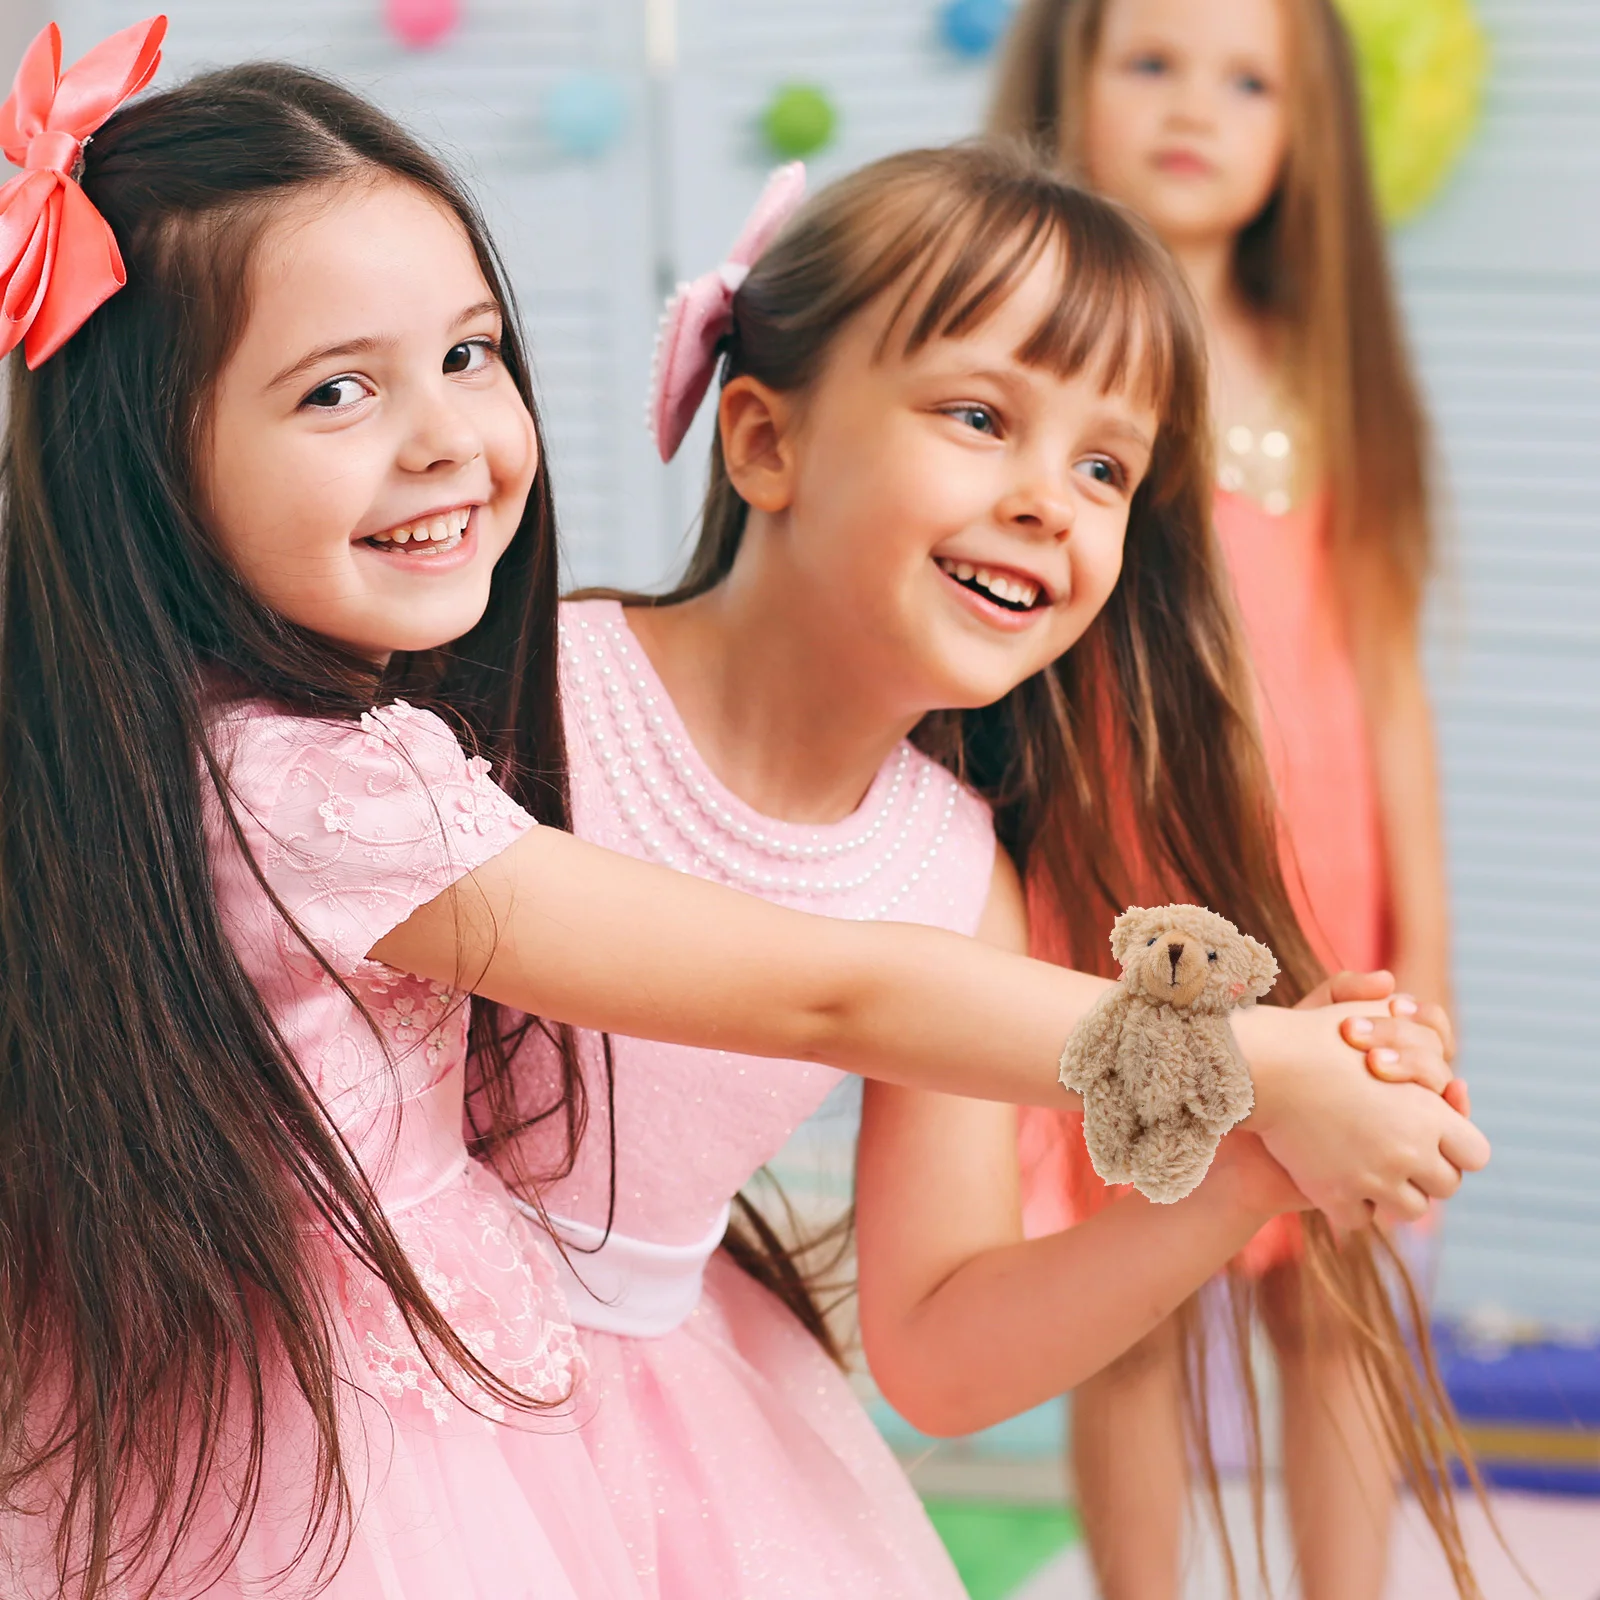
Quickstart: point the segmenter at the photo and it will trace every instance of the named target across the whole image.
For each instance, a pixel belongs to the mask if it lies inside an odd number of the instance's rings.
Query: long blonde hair
[[[1367,558],[1394,586],[1393,593],[1415,614],[1432,556],[1426,419],[1402,330],[1363,139],[1359,86],[1351,42],[1331,0],[1281,0],[1289,32],[1288,147],[1277,187],[1260,213],[1238,236],[1234,263],[1236,284],[1246,303],[1272,321],[1283,337],[1288,383],[1309,424],[1314,451],[1332,488],[1336,533],[1342,550]],[[1024,141],[1070,176],[1085,172],[1082,110],[1109,0],[1024,0],[1002,55],[987,128],[996,136]]]
[[[1273,947],[1284,971],[1274,999],[1292,1003],[1321,978],[1281,877],[1273,797],[1255,726],[1249,673],[1210,512],[1213,476],[1203,327],[1180,271],[1148,229],[1123,208],[1089,194],[1015,148],[968,145],[892,155],[840,180],[813,198],[762,256],[736,294],[721,379],[747,373],[780,392],[802,392],[817,378],[840,331],[871,304],[893,296],[886,340],[907,351],[982,324],[1035,262],[1052,252],[1061,264],[1061,292],[1020,356],[1064,376],[1082,372],[1147,393],[1161,420],[1149,470],[1131,504],[1121,575],[1110,599],[1075,647],[987,708],[929,713],[911,737],[991,802],[1001,843],[1060,913],[1076,965],[1105,971],[1110,921],[1140,895],[1203,901]],[[1341,1248],[1318,1218],[1307,1225],[1309,1265],[1348,1327],[1385,1436],[1439,1535],[1462,1595],[1476,1595],[1449,1489],[1449,1459],[1466,1448],[1432,1364],[1425,1318],[1404,1269],[1384,1244],[1362,1236]],[[734,570],[749,512],[732,484],[716,441],[699,539],[680,585],[664,596],[617,595],[632,604],[673,605],[715,588]],[[791,1258],[772,1234],[738,1244],[737,1259],[818,1328]],[[1385,1280],[1392,1272],[1410,1316],[1403,1331]]]

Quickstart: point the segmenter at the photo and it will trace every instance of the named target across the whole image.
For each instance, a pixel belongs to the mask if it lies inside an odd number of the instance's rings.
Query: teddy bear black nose
[[[1173,980],[1175,982],[1178,967],[1186,946],[1182,943],[1169,943],[1167,947],[1167,953],[1172,968]]]

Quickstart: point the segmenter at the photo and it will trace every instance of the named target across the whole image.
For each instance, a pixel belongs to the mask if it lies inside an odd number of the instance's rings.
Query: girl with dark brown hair
[[[666,324],[654,418],[670,455],[715,372],[722,380],[703,527],[685,579],[667,596],[582,596],[563,607],[563,687],[570,710],[574,825],[580,837],[839,919],[923,921],[1025,949],[1024,874],[1091,925],[1139,884],[1161,899],[1201,899],[1272,945],[1286,969],[1276,999],[1311,997],[1320,977],[1285,892],[1243,660],[1209,516],[1211,474],[1203,338],[1188,291],[1167,253],[1129,216],[1014,153],[960,147],[892,156],[828,187],[761,248],[781,172],[727,262],[692,284]],[[552,1226],[576,1248],[567,1297],[592,1362],[598,1405],[586,1431],[650,1590],[665,1600],[732,1600],[746,1593],[955,1596],[959,1587],[913,1495],[827,1355],[827,1326],[805,1299],[795,1261],[747,1209],[719,1253],[731,1201],[836,1081],[809,1060],[773,1065],[613,1038],[615,1121],[543,1195]],[[1015,1118],[1008,1107],[869,1083],[856,1171],[861,1327],[873,1376],[906,1418],[932,1434],[972,1431],[1075,1386],[1170,1316],[1251,1230],[1235,1203],[1248,1145],[1233,1145],[1192,1200],[1167,1208],[1123,1198],[1082,1227],[1025,1242],[1019,1214]],[[1410,1356],[1363,1240],[1335,1257],[1324,1223],[1319,1234],[1369,1336],[1366,1371],[1463,1580],[1469,1584],[1444,1484],[1449,1412]],[[1350,1136],[1327,1122],[1310,1148],[1276,1151],[1311,1196],[1318,1160],[1343,1165]],[[538,1134],[522,1147],[534,1166],[548,1163]],[[1385,996],[1385,978],[1339,990]],[[1267,1006],[1249,1017],[1318,1017]]]
[[[571,1037],[548,1021],[557,1063],[544,1101],[514,1109],[507,1072],[515,1013],[778,1056],[806,1055],[909,1083],[1051,1103],[1061,1039],[1100,991],[1098,981],[920,928],[864,928],[796,914],[593,849],[571,837],[557,684],[555,520],[525,359],[494,250],[461,186],[388,118],[334,83],[284,66],[236,67],[121,106],[150,80],[163,23],[119,34],[62,77],[56,31],[40,35],[0,113],[0,146],[24,170],[0,191],[0,349],[14,347],[0,502],[0,1587],[8,1597],[294,1596],[322,1589],[342,1600],[635,1597],[638,1583],[574,1424],[584,1369],[543,1238],[463,1140],[463,1080],[476,1075],[474,1126],[501,1152],[526,1116],[555,1123],[558,1170],[585,1118]],[[1439,1193],[1487,1156],[1477,1132],[1423,1088],[1372,1085],[1337,1031],[1349,1009],[1247,1026],[1263,1131],[1291,1162],[1332,1097],[1359,1147],[1325,1185],[1331,1204],[1412,1204],[1412,1179]],[[1435,1087],[1447,1078],[1437,1035],[1378,1018]],[[1262,1156],[1253,1207],[1284,1182]]]
[[[1203,309],[1212,368],[1211,405],[1219,458],[1212,508],[1253,659],[1258,710],[1282,819],[1284,870],[1295,912],[1326,967],[1392,968],[1402,989],[1428,1002],[1450,1004],[1448,927],[1433,734],[1420,658],[1419,611],[1430,554],[1426,429],[1395,306],[1367,167],[1353,54],[1332,0],[1028,0],[1015,22],[994,98],[991,131],[1030,142],[1048,161],[1143,215],[1179,259]],[[1285,1217],[1266,1228],[1234,1264],[1234,1287],[1255,1297],[1279,1359],[1284,1406],[1285,1482],[1307,1600],[1372,1600],[1383,1582],[1393,1467],[1349,1348],[1302,1258],[1300,1223]],[[1091,1546],[1109,1597],[1174,1594],[1186,1457],[1180,1448],[1179,1344],[1169,1328],[1084,1388],[1074,1414],[1073,1456]],[[1023,1119],[1033,1227],[1059,1227],[1087,1214],[1102,1200],[1076,1123],[1043,1113]],[[1041,902],[1034,947],[1076,966],[1093,957],[1104,936]]]

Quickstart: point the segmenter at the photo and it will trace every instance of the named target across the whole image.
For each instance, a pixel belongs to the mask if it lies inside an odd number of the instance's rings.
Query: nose
[[[1070,536],[1075,519],[1075,503],[1066,491],[1053,485],[1044,476],[1015,488],[1004,497],[997,509],[997,516],[1002,525],[1031,537],[1061,542]]]
[[[483,442],[478,430],[464,413],[453,395],[447,391],[418,399],[410,420],[410,426],[399,454],[399,465],[407,472],[424,474],[465,465],[483,454]]]
[[[1183,943],[1179,942],[1168,943],[1167,950],[1168,959],[1171,965],[1173,982],[1176,982],[1177,970],[1186,947]]]

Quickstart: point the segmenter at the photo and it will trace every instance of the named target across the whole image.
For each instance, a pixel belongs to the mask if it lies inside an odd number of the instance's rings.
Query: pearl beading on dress
[[[820,829],[810,840],[790,843],[744,821],[717,801],[668,723],[625,624],[606,620],[597,628],[579,616],[583,650],[575,649],[565,621],[560,629],[569,668],[568,687],[593,738],[598,762],[619,813],[652,857],[675,870],[720,876],[733,886],[757,892],[787,892],[828,897],[852,893],[885,872],[898,859],[937,783],[938,768],[923,766],[897,828],[873,862],[854,876],[843,878],[768,871],[746,865],[718,841],[724,837],[791,865],[836,860],[865,848],[883,836],[902,793],[911,760],[910,747],[901,747],[889,786],[863,831],[844,840],[822,838]],[[907,875],[879,904],[851,914],[856,921],[885,918],[922,879],[946,840],[960,792],[954,778],[948,778],[933,839]],[[690,804],[680,804],[643,758],[652,751],[660,756]],[[653,809],[695,853],[685,858],[651,821]]]

